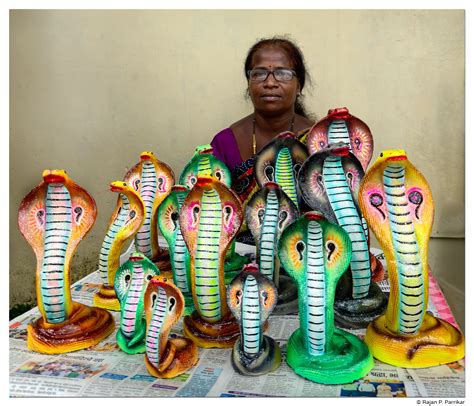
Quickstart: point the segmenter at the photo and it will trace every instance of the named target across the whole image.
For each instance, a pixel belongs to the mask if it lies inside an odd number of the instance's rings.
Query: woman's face
[[[249,93],[253,104],[256,111],[266,114],[277,115],[284,113],[290,110],[294,110],[294,106],[299,89],[299,82],[295,75],[289,82],[278,82],[273,75],[269,74],[264,82],[260,82],[248,81]],[[253,55],[251,69],[259,68],[273,71],[279,68],[294,69],[294,67],[284,51],[281,48],[270,47],[260,49]]]

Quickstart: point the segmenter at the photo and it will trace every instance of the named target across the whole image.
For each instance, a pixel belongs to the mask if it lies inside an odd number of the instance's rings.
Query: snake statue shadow
[[[184,317],[183,327],[185,335],[196,342],[198,346],[208,348],[212,347],[231,348],[234,344],[239,335],[239,326],[228,308],[226,301],[226,287],[224,277],[224,261],[227,249],[236,235],[242,223],[243,218],[241,202],[236,194],[222,183],[210,176],[199,176],[195,185],[184,200],[179,219],[181,231],[190,255],[190,265],[191,286],[195,310],[192,314]]]
[[[183,185],[191,189],[196,184],[198,176],[210,176],[223,183],[226,187],[231,188],[232,179],[231,174],[228,168],[223,162],[213,155],[213,147],[209,144],[196,146],[194,154],[190,161],[186,164],[179,178],[179,184]],[[235,252],[235,239],[227,251],[224,266],[226,285],[241,271],[243,265],[249,262],[248,258]]]
[[[115,325],[112,315],[106,310],[90,307],[72,300],[70,289],[70,269],[72,258],[78,245],[93,226],[97,213],[95,201],[89,193],[71,179],[64,170],[45,170],[42,175],[43,181],[24,197],[20,205],[18,215],[18,223],[20,231],[34,251],[36,258],[36,282],[37,304],[42,317],[27,326],[27,345],[30,350],[48,354],[59,354],[83,349],[97,344],[103,339],[113,332]]]
[[[290,278],[280,278],[280,265],[277,253],[278,241],[284,228],[297,219],[299,214],[297,208],[293,202],[286,194],[279,185],[273,182],[267,182],[262,188],[253,194],[245,208],[245,216],[247,225],[253,236],[256,246],[256,258],[260,272],[274,282],[278,290],[278,301],[274,310],[274,314],[291,314],[297,312],[298,306],[297,290]]]
[[[148,259],[145,255],[139,252],[133,252],[129,258],[118,270],[115,277],[114,286],[121,310],[120,326],[116,334],[117,343],[120,349],[129,354],[145,353],[145,348],[146,324],[144,318],[144,294],[149,282],[154,276],[158,276],[160,272],[153,262]]]
[[[194,309],[191,287],[190,270],[190,259],[189,252],[184,241],[179,222],[179,214],[184,201],[189,192],[188,186],[180,185],[174,185],[169,195],[163,201],[158,210],[158,226],[163,236],[168,243],[173,280],[174,284],[179,288],[183,295],[185,302],[185,314],[190,314]]]
[[[392,365],[409,368],[423,368],[453,362],[464,357],[464,338],[460,331],[449,323],[426,312],[429,297],[428,282],[428,249],[434,214],[434,207],[432,195],[426,179],[409,161],[404,150],[389,150],[382,152],[377,160],[368,171],[361,185],[359,195],[359,204],[368,223],[382,247],[387,263],[390,285],[390,294],[386,313],[372,322],[368,327],[365,339],[375,358]]]
[[[169,338],[169,334],[172,327],[182,316],[184,309],[184,299],[180,290],[168,279],[162,275],[152,277],[148,284],[144,301],[146,320],[146,347],[145,362],[148,372],[153,376],[161,378],[172,378],[182,374],[194,366],[198,360],[198,348],[195,342],[187,338],[181,337]]]
[[[265,374],[278,368],[281,362],[281,352],[277,343],[271,338],[263,334],[263,326],[277,304],[278,295],[277,288],[270,279],[263,274],[255,264],[247,264],[243,269],[234,279],[227,288],[227,302],[230,309],[240,324],[241,333],[233,348],[231,359],[234,369],[243,375],[254,376]]]
[[[124,181],[131,185],[141,196],[145,205],[145,220],[134,238],[135,249],[144,254],[157,265],[162,272],[169,271],[171,267],[169,260],[169,255],[167,250],[159,246],[157,223],[157,211],[159,206],[170,191],[175,182],[174,173],[170,166],[157,159],[153,152],[145,151],[140,154],[140,161],[129,170],[124,177]]]
[[[320,120],[311,127],[306,138],[306,142],[308,149],[310,155],[323,150],[327,149],[330,145],[342,142],[349,147],[349,151],[358,159],[361,164],[364,174],[371,160],[374,147],[372,134],[367,124],[358,118],[350,114],[348,108],[345,107],[341,108],[335,108],[328,111],[328,115]],[[370,252],[372,280],[378,282],[382,281],[385,276],[384,269],[380,261]],[[368,228],[366,221],[362,215],[361,219],[367,239],[370,243]]]
[[[334,306],[336,324],[342,327],[351,328],[363,328],[385,311],[387,304],[387,299],[377,284],[371,280],[371,264],[368,240],[363,225],[359,207],[357,201],[359,187],[364,174],[361,164],[344,143],[340,142],[311,155],[305,162],[300,171],[298,180],[302,195],[309,206],[323,214],[330,221],[341,226],[348,233],[352,243],[352,256],[349,268],[339,281]]]
[[[351,240],[343,228],[328,221],[317,212],[307,212],[284,230],[279,242],[279,254],[282,265],[296,282],[298,289],[300,327],[291,336],[288,342],[286,360],[288,364],[297,374],[315,382],[327,384],[338,384],[349,383],[366,375],[373,366],[373,359],[366,344],[353,334],[334,327],[334,318],[333,305],[337,281],[346,270],[351,258]]]
[[[114,288],[114,284],[116,273],[120,265],[120,255],[124,246],[129,240],[133,238],[143,224],[145,216],[145,208],[143,200],[135,189],[125,182],[121,181],[115,181],[110,184],[110,190],[119,194],[115,208],[110,218],[108,228],[101,247],[99,257],[99,274],[103,282],[98,292],[94,295],[93,300],[94,306],[116,311],[120,311],[120,303],[116,295]]]

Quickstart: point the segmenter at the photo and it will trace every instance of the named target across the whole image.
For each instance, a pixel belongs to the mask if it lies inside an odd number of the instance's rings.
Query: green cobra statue
[[[223,183],[226,187],[230,188],[232,180],[230,171],[225,164],[213,155],[213,150],[211,144],[204,144],[196,147],[194,154],[190,161],[186,164],[179,178],[179,184],[187,187],[191,190],[196,183],[198,176],[210,176]],[[249,262],[247,258],[235,252],[235,241],[233,241],[227,252],[224,265],[225,273],[225,281],[227,285],[240,271],[245,264]]]
[[[117,271],[114,283],[115,292],[120,303],[121,313],[120,328],[118,329],[116,337],[118,346],[125,352],[130,354],[145,353],[145,348],[146,324],[144,313],[144,294],[150,280],[155,276],[159,275],[160,272],[153,262],[146,257],[144,253],[134,252],[124,264]]]
[[[170,193],[158,208],[158,226],[162,234],[167,241],[169,247],[171,267],[173,276],[174,283],[183,295],[185,302],[185,314],[191,313],[194,309],[191,290],[190,269],[190,258],[189,253],[182,235],[179,223],[179,214],[184,201],[189,192],[188,187],[181,185],[174,185]]]
[[[306,146],[295,138],[294,134],[290,132],[285,132],[277,136],[270,142],[256,155],[254,168],[255,178],[259,186],[262,187],[268,182],[276,182],[293,202],[298,209],[301,209],[301,199],[297,185],[297,176],[302,165],[308,157],[308,152]]]
[[[352,253],[350,237],[343,228],[328,221],[317,212],[308,212],[285,229],[279,241],[279,255],[282,265],[296,283],[298,288],[300,327],[291,336],[288,342],[286,362],[298,374],[315,382],[327,384],[338,384],[349,383],[366,375],[373,366],[373,359],[366,344],[354,335],[335,327],[333,306],[337,282],[350,263]]]

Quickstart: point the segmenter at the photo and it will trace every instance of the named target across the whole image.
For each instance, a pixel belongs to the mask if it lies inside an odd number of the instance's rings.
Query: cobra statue
[[[350,114],[348,108],[344,107],[329,110],[328,115],[316,123],[310,130],[306,138],[306,142],[308,150],[311,155],[326,149],[331,145],[341,143],[341,142],[348,147],[350,152],[358,159],[362,167],[362,174],[364,174],[372,158],[373,150],[373,137],[369,128],[363,121]],[[372,280],[378,282],[382,281],[385,277],[383,267],[381,263],[375,256],[370,253]],[[363,216],[360,215],[365,234],[367,239],[370,243],[368,228],[366,221]]]
[[[185,308],[194,310],[191,290],[190,269],[190,259],[189,252],[184,241],[179,222],[179,214],[184,201],[189,191],[188,187],[181,185],[174,185],[170,193],[164,200],[158,209],[158,225],[161,232],[168,244],[170,255],[170,260],[174,284],[178,287],[182,293],[185,301]]]
[[[312,209],[320,212],[330,221],[341,226],[349,235],[352,245],[352,255],[350,263],[350,269],[342,276],[338,285],[334,307],[336,323],[342,327],[353,328],[359,328],[366,327],[370,321],[379,316],[385,311],[387,304],[387,299],[377,284],[371,280],[371,264],[369,246],[363,226],[357,200],[357,195],[364,172],[358,159],[350,152],[348,147],[341,142],[312,155],[303,165],[299,174],[299,185],[303,198]]]
[[[210,176],[223,183],[226,187],[231,188],[232,177],[228,167],[221,161],[213,155],[213,147],[209,144],[197,146],[193,156],[190,161],[186,164],[179,178],[179,183],[191,189],[196,184],[198,176]],[[224,265],[226,285],[230,282],[242,268],[242,266],[249,262],[247,258],[235,252],[235,241],[233,241],[227,252]]]
[[[343,330],[334,327],[334,317],[333,306],[337,281],[345,271],[350,262],[352,249],[352,244],[348,234],[340,226],[330,222],[317,212],[307,212],[284,230],[279,242],[279,254],[282,265],[296,282],[298,289],[300,327],[291,336],[288,342],[286,360],[289,366],[299,375],[316,382],[327,384],[339,384],[351,382],[367,374],[373,366],[373,359],[366,344],[354,335]]]
[[[152,278],[149,283],[145,295],[146,337],[146,347],[145,362],[148,372],[153,376],[161,378],[172,378],[184,373],[195,365],[198,360],[198,347],[192,340],[181,337],[169,338],[169,334],[172,327],[180,318],[184,310],[184,299],[180,290],[169,280],[161,275]]]
[[[434,215],[434,206],[431,192],[425,177],[410,163],[404,150],[389,150],[382,152],[376,162],[372,165],[362,183],[359,194],[359,204],[368,223],[382,247],[387,263],[390,285],[390,294],[386,313],[372,322],[368,327],[365,339],[375,357],[386,363],[407,368],[422,368],[456,361],[464,356],[464,338],[459,330],[447,322],[433,316],[426,312],[429,297],[428,284],[428,246]]]
[[[43,181],[24,197],[20,205],[18,215],[18,223],[20,231],[32,248],[36,256],[36,282],[37,304],[42,317],[27,326],[27,345],[30,350],[50,354],[64,353],[83,349],[96,344],[114,331],[114,321],[110,313],[105,310],[90,307],[72,300],[70,289],[70,271],[71,261],[78,245],[93,226],[97,213],[95,201],[89,193],[70,178],[64,170],[45,170],[42,175]]]
[[[268,373],[278,368],[281,362],[281,353],[278,344],[271,338],[263,334],[263,326],[277,303],[278,295],[276,287],[270,279],[263,274],[255,264],[249,264],[244,267],[240,274],[236,276],[227,289],[227,302],[230,309],[240,324],[241,335],[234,345],[231,358],[234,369],[244,375],[254,376]]]
[[[243,218],[241,203],[236,194],[222,183],[209,176],[199,176],[197,182],[184,201],[181,211],[179,220],[182,234],[190,254],[190,265],[191,285],[194,304],[196,310],[189,316],[185,316],[183,326],[185,335],[193,340],[201,347],[232,347],[239,334],[239,328],[226,303],[226,290],[224,278],[224,261],[227,249],[240,228]]]
[[[349,147],[350,150],[360,162],[364,171],[366,170],[372,157],[373,151],[373,138],[369,127],[361,120],[350,114],[348,108],[344,107],[329,110],[328,115],[313,125],[306,137],[306,142],[308,150],[311,155],[322,150],[327,149],[330,145],[342,142]]]
[[[298,192],[297,183],[297,178],[299,170],[308,156],[308,151],[305,145],[296,139],[294,134],[290,132],[285,132],[278,135],[263,148],[255,157],[254,172],[257,183],[259,187],[263,187],[267,182],[273,182],[277,183],[293,202],[298,209],[301,210],[301,199]]]
[[[121,308],[120,326],[116,335],[117,344],[121,350],[129,354],[145,353],[145,347],[146,325],[144,318],[144,294],[150,280],[155,276],[160,274],[159,269],[143,253],[135,252],[130,255],[128,260],[119,268],[116,274],[114,286]]]
[[[163,162],[157,159],[152,152],[146,151],[141,153],[140,158],[140,162],[133,166],[124,177],[124,181],[130,184],[140,195],[144,201],[146,214],[144,222],[135,236],[135,249],[140,252],[144,253],[149,259],[156,263],[160,270],[165,271],[170,270],[169,258],[167,250],[160,248],[158,239],[157,220],[157,209],[161,203],[168,194],[174,184],[174,174],[171,168]]]
[[[267,182],[261,189],[254,193],[246,206],[245,213],[246,222],[253,236],[256,246],[258,267],[261,273],[273,281],[278,289],[278,303],[274,310],[275,314],[287,314],[297,311],[297,291],[296,287],[289,277],[284,275],[280,275],[280,265],[277,254],[278,241],[284,228],[298,218],[298,210],[294,203],[286,194],[279,185],[273,182]]]
[[[118,311],[120,310],[120,304],[115,292],[114,287],[115,276],[120,264],[120,255],[125,245],[138,231],[143,223],[145,216],[145,208],[144,203],[139,194],[128,183],[121,181],[115,181],[110,184],[110,190],[118,194],[116,206],[110,218],[108,228],[101,247],[99,257],[99,274],[103,282],[98,292],[93,296],[93,304],[97,307]]]

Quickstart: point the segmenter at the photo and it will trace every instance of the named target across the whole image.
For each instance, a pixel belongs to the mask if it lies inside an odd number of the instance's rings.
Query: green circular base
[[[116,335],[117,344],[121,350],[128,354],[138,354],[145,353],[146,349],[145,340],[144,340],[146,332],[144,330],[143,334],[140,334],[140,337],[135,336],[130,340],[124,336],[119,328]]]
[[[343,384],[352,382],[366,375],[372,368],[374,364],[373,358],[366,344],[354,335],[339,329],[335,328],[332,340],[332,350],[321,355],[313,356],[307,353],[304,344],[300,329],[296,330],[291,336],[288,342],[286,360],[289,366],[299,375],[307,379],[318,383],[329,384]]]

